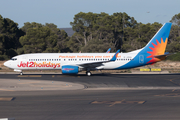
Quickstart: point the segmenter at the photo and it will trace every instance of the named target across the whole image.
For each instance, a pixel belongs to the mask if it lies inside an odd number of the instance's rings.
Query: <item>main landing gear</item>
[[[90,71],[87,71],[86,74],[87,76],[91,76],[92,75]]]

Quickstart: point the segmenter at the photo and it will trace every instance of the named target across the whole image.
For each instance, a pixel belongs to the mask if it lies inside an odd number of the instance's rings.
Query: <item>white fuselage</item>
[[[18,70],[31,70],[36,69],[40,70],[51,69],[61,69],[63,65],[71,65],[80,66],[82,64],[90,63],[94,63],[102,61],[107,61],[111,59],[114,54],[115,53],[35,53],[33,54],[27,54],[19,55],[14,57],[10,60],[5,63],[4,65],[13,69]],[[132,59],[138,54],[136,53],[119,53],[118,57],[117,57],[116,61],[109,62],[105,63],[101,63],[103,64],[94,68],[96,69],[115,69],[123,65],[124,65],[130,61],[134,60]]]

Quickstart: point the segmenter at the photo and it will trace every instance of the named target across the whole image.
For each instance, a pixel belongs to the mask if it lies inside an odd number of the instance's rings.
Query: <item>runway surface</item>
[[[46,119],[49,120],[61,120],[59,119],[67,120],[71,119],[76,120],[101,120],[99,119],[108,120],[117,120],[121,119],[130,120],[148,120],[152,119],[161,120],[180,120],[180,78],[180,74],[150,75],[124,74],[119,74],[115,75],[109,74],[96,74],[90,77],[83,75],[72,76],[62,75],[55,75],[51,74],[47,75],[26,75],[22,76],[10,74],[0,74],[0,88],[4,87],[1,83],[5,80],[11,80],[15,83],[24,82],[34,84],[35,81],[42,81],[42,85],[45,81],[49,84],[55,84],[58,82],[63,82],[63,84],[77,84],[85,86],[79,89],[59,90],[46,90],[46,86],[41,89],[33,91],[29,90],[16,91],[17,88],[9,85],[9,89],[14,89],[14,91],[0,90],[0,118],[14,118],[17,120],[33,120],[31,119],[42,120]]]

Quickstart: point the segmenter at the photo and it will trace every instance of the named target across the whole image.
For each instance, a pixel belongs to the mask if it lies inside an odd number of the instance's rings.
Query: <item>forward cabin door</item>
[[[30,68],[28,66],[30,65],[27,65],[27,62],[29,62],[28,57],[27,55],[23,56],[22,56],[21,60],[25,65],[26,63],[26,67],[23,68],[28,69]]]

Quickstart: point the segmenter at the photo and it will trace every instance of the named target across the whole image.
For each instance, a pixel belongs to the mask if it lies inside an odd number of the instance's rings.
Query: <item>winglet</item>
[[[118,55],[120,51],[121,50],[118,50],[111,59],[110,61],[115,61],[116,60]]]
[[[106,53],[110,53],[111,48],[109,48]]]

